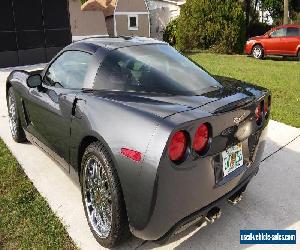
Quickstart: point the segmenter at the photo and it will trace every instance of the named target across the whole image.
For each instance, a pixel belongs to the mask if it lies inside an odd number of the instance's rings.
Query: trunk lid
[[[161,118],[166,118],[176,114],[199,108],[204,111],[212,114],[231,110],[243,106],[252,101],[256,98],[256,94],[253,88],[248,88],[244,86],[236,84],[234,86],[224,83],[223,88],[213,88],[209,91],[198,95],[188,96],[176,96],[164,94],[150,93],[125,92],[119,91],[95,91],[93,94],[99,97],[107,99],[111,101],[117,102],[143,112],[152,114]]]

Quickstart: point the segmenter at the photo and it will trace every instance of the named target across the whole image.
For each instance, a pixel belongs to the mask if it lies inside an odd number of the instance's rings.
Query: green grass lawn
[[[265,87],[272,91],[272,119],[297,127],[300,127],[300,61],[284,61],[277,58],[268,58],[265,60],[258,60],[250,57],[239,55],[225,55],[206,53],[196,53],[188,55],[205,68],[212,74],[229,77],[244,81]]]
[[[29,180],[15,159],[0,138],[0,249],[76,249],[76,247],[68,235],[65,229],[57,217],[51,210],[47,203]]]

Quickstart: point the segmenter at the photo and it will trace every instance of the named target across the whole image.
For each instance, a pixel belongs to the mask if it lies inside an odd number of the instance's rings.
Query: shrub
[[[173,46],[176,44],[176,33],[178,21],[178,19],[174,19],[168,24],[163,33],[163,40]]]
[[[196,49],[209,49],[218,52],[226,53],[241,52],[243,48],[245,39],[245,19],[242,7],[240,2],[235,0],[187,0],[186,4],[182,7],[175,34],[176,34],[176,48],[182,51],[186,51]]]

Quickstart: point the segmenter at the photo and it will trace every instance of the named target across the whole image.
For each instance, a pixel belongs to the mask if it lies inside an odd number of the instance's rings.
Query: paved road
[[[265,159],[262,163],[260,172],[251,182],[243,199],[237,206],[233,207],[226,203],[221,206],[223,214],[219,220],[213,224],[202,228],[193,227],[182,235],[172,238],[166,245],[160,246],[151,242],[143,242],[137,239],[133,238],[119,249],[134,249],[132,248],[147,249],[159,248],[166,249],[234,249],[250,248],[261,249],[283,249],[279,246],[271,246],[251,245],[243,246],[239,244],[239,229],[296,229],[298,241],[297,246],[284,246],[285,249],[300,249],[300,143],[300,130],[271,120],[269,127],[269,133],[266,144]],[[73,179],[53,161],[39,149],[31,144],[17,144],[12,141],[9,130],[5,98],[5,80],[9,71],[0,71],[0,137],[4,140],[40,193],[46,198],[52,209],[61,219],[66,226],[68,232],[76,244],[83,249],[101,249],[94,239],[86,222],[81,201],[80,190],[77,185],[77,181]]]

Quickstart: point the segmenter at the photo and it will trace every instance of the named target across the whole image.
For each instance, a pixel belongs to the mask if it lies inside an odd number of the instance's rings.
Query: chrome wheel
[[[111,230],[112,216],[112,200],[111,189],[106,172],[103,165],[96,156],[90,156],[87,160],[84,167],[83,178],[83,196],[86,209],[89,221],[93,228],[100,238],[105,238],[109,235]]]
[[[16,104],[14,98],[10,92],[10,94],[8,100],[8,107],[9,121],[9,125],[11,132],[14,138],[17,134],[17,113]]]
[[[257,46],[256,45],[253,49],[252,53],[254,58],[260,59],[262,56],[263,52],[261,47]]]

